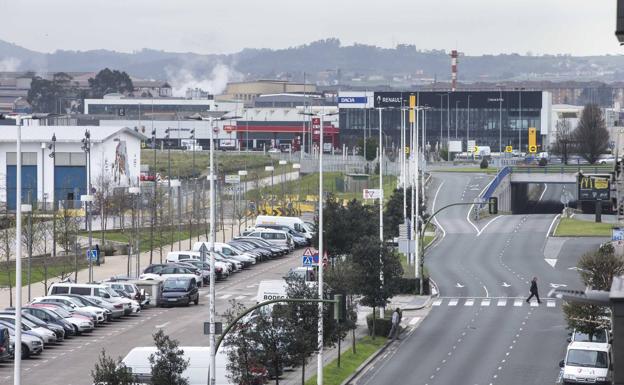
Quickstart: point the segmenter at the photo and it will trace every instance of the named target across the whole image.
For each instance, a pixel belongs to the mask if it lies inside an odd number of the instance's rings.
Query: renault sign
[[[405,92],[374,92],[374,108],[382,108],[386,107],[395,108],[407,107],[410,103],[410,95],[415,95],[415,93]]]

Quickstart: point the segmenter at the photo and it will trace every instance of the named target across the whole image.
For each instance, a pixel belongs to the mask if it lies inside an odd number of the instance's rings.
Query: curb
[[[389,347],[393,340],[389,340],[380,348],[365,360],[361,365],[356,368],[354,372],[347,377],[340,385],[346,385],[350,384],[353,379],[363,372],[364,369],[374,360],[380,355]]]

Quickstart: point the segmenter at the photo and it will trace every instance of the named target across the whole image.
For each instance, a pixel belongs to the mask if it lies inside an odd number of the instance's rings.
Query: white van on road
[[[586,383],[606,385],[612,383],[612,373],[613,369],[611,348],[610,344],[602,343],[578,342],[572,342],[567,346],[566,358],[560,362],[560,367],[563,368],[563,385],[578,384],[588,384]]]
[[[259,215],[256,219],[255,226],[268,225],[283,225],[287,226],[300,233],[304,234],[307,238],[311,239],[313,235],[309,227],[302,219],[297,217],[293,217],[271,216]]]

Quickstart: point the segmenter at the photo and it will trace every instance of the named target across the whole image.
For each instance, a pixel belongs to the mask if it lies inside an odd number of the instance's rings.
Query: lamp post
[[[156,198],[157,192],[156,169],[156,130],[152,129],[151,135],[152,135],[151,139],[153,151],[154,158],[153,159],[153,178],[154,176],[153,184],[151,212],[150,241],[150,265],[153,261],[153,254],[154,246],[153,242],[154,236],[154,228],[156,225],[155,221],[156,213]],[[162,263],[162,258],[160,262]]]
[[[319,251],[318,280],[318,292],[319,298],[323,299],[323,265],[322,260],[324,256],[324,238],[323,234],[324,228],[323,201],[323,165],[324,125],[324,117],[336,115],[336,112],[322,113],[304,113],[305,115],[314,116],[318,116],[320,119],[319,144],[319,193],[318,216],[319,224],[318,239]],[[323,385],[323,304],[319,302],[318,313],[317,346],[318,353],[317,356],[317,385]]]
[[[196,148],[195,139],[195,129],[193,128],[190,132],[191,145],[193,146],[192,151],[192,178],[193,182],[192,201],[192,205],[191,214],[189,218],[189,249],[192,249],[192,239],[193,235],[192,229],[193,231],[192,217],[195,212],[196,206],[196,186],[195,165],[195,146]]]
[[[85,153],[87,160],[87,194],[80,198],[85,202],[85,207],[87,219],[88,233],[89,279],[89,283],[93,282],[93,262],[91,257],[92,243],[92,223],[91,206],[93,201],[91,179],[91,146],[90,131],[85,129],[84,137],[82,140],[82,148]]]
[[[135,254],[136,262],[135,260],[136,277],[140,276],[140,224],[139,220],[140,216],[140,187],[133,186],[128,188],[128,192],[132,197],[132,209],[134,213],[133,218],[133,231],[134,237],[132,246]]]
[[[282,201],[285,201],[285,173],[286,169],[285,167],[288,162],[285,160],[279,160],[279,165],[284,166],[282,171]]]
[[[468,95],[467,98],[467,126],[466,135],[467,147],[468,145],[470,129],[470,103],[471,95]]]
[[[246,178],[245,178],[248,174],[247,170],[239,170],[238,173],[239,176],[242,177],[243,192],[243,196],[242,199],[245,205],[245,208],[243,212],[245,213],[245,228],[247,228],[247,217],[246,212],[248,205],[247,206],[246,195]],[[240,224],[239,222],[239,226],[240,228]]]
[[[170,127],[165,130],[166,136],[165,134],[165,139],[167,147],[167,151],[168,173],[167,177],[168,189],[168,195],[167,193],[168,201],[168,211],[170,230],[169,228],[170,238],[171,250],[173,250],[173,227],[172,204],[172,200],[171,193],[172,195],[171,184],[171,162],[170,153],[171,149],[170,136]]]
[[[384,201],[383,192],[383,141],[382,134],[383,130],[382,123],[382,108],[379,108],[379,149],[378,153],[379,157],[379,188],[380,192],[379,205],[379,231],[380,243],[383,243],[383,199]],[[385,313],[385,308],[380,306],[380,318],[384,319]],[[382,286],[384,283],[383,268],[380,271],[380,280]],[[380,262],[382,259],[382,252],[380,248]]]
[[[447,102],[447,150],[449,150],[450,142],[450,92],[446,92]],[[448,151],[447,154],[447,161],[451,160],[450,159],[450,151]]]
[[[52,199],[53,222],[52,247],[52,258],[56,257],[56,198],[54,189],[52,189],[51,199]],[[50,151],[49,157],[52,158],[53,164],[53,175],[55,172],[55,153],[56,137],[54,132],[51,139],[51,143],[47,146]]]
[[[523,126],[522,115],[522,91],[526,90],[525,89],[524,87],[518,87],[517,90],[518,90],[519,100],[519,118],[518,139],[518,152],[521,153],[521,138]]]
[[[270,171],[271,173],[271,187],[270,194],[271,208],[273,211],[274,206],[273,199],[274,190],[273,192],[274,182],[274,166],[265,166],[265,171]]]
[[[210,263],[210,289],[209,296],[210,300],[209,309],[209,330],[210,350],[209,373],[209,385],[215,385],[216,358],[215,321],[215,263],[214,244],[216,236],[215,229],[215,188],[214,183],[215,179],[214,170],[214,134],[213,121],[225,120],[224,114],[219,112],[213,113],[209,117],[204,117],[198,114],[188,117],[188,119],[195,120],[209,121],[210,161],[209,186],[210,184],[210,234],[209,241]],[[235,119],[240,117],[236,116],[227,119]]]
[[[299,179],[300,173],[301,164],[299,163],[293,163],[292,168],[295,170],[297,170],[297,179]],[[298,183],[299,189],[298,200],[296,201],[300,202],[301,200],[301,183]],[[300,207],[299,205],[298,208]]]
[[[503,102],[502,93],[502,85],[498,85],[499,91],[499,160],[500,160],[502,153],[502,100]]]

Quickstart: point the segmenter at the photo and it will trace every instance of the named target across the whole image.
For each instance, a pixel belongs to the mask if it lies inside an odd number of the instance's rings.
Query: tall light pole
[[[245,205],[245,208],[243,212],[247,213],[246,212],[247,208],[246,193],[246,180],[245,180],[248,173],[247,170],[239,170],[238,173],[239,176],[242,177],[243,193],[243,199],[242,199]],[[245,213],[245,229],[247,226],[247,216]],[[239,229],[240,227],[240,222],[239,224]]]
[[[443,99],[445,95],[446,94],[437,94],[440,98],[440,139],[438,145],[438,155],[440,151],[439,147],[441,147],[443,142]]]
[[[216,360],[215,320],[215,262],[214,243],[216,238],[215,223],[215,189],[214,182],[215,178],[214,171],[214,131],[213,122],[222,120],[239,118],[238,116],[225,118],[223,113],[219,112],[215,115],[211,115],[206,117],[196,114],[187,118],[193,120],[198,120],[209,121],[210,161],[209,186],[210,184],[210,207],[209,211],[210,227],[209,242],[210,264],[209,312],[209,332],[210,350],[209,373],[209,385],[215,385]]]
[[[447,98],[447,149],[450,150],[450,100],[450,92],[447,92],[446,96]],[[450,159],[450,152],[451,151],[447,152],[447,161],[451,160]]]
[[[379,157],[379,188],[380,192],[379,205],[379,232],[380,244],[383,244],[383,203],[384,199],[383,194],[383,139],[382,108],[379,108],[379,149],[378,153]],[[385,311],[384,307],[380,307],[379,312],[379,316],[383,319],[385,315]],[[384,284],[383,269],[380,269],[380,280],[382,286]],[[382,250],[380,247],[380,262],[382,259]]]
[[[471,95],[468,95],[467,98],[467,126],[466,135],[467,147],[468,145],[470,129],[470,103]]]
[[[82,140],[82,148],[85,153],[87,160],[87,195],[80,197],[85,203],[85,207],[88,224],[88,241],[89,283],[93,282],[93,261],[91,256],[92,244],[92,224],[91,205],[93,200],[91,178],[91,146],[90,131],[85,129],[84,137]]]
[[[56,257],[56,198],[54,189],[53,187],[51,196],[52,204],[53,218],[52,251],[52,258]],[[55,172],[55,153],[56,137],[54,132],[51,139],[51,143],[47,146],[50,151],[49,157],[52,158],[53,164],[53,176]]]
[[[132,197],[132,211],[134,212],[133,216],[133,231],[134,237],[132,245],[136,259],[135,263],[136,277],[140,276],[140,226],[139,217],[140,187],[133,186],[128,188],[128,192]]]
[[[190,218],[189,223],[189,249],[192,249],[193,227],[192,218],[196,208],[196,183],[197,179],[195,175],[195,149],[196,145],[195,138],[195,129],[193,128],[190,132],[191,143],[193,147],[192,152],[192,178],[193,182],[192,201],[192,206]]]
[[[309,116],[318,116],[320,119],[319,143],[320,147],[319,156],[319,195],[318,214],[319,222],[318,239],[319,253],[318,276],[318,294],[320,299],[324,298],[323,287],[323,272],[324,242],[324,235],[323,194],[324,196],[323,185],[323,168],[324,122],[324,117],[336,115],[336,112],[326,113],[323,112],[319,113],[303,113]],[[323,344],[324,340],[323,335],[323,304],[319,302],[318,309],[317,347],[317,385],[323,385]]]
[[[285,175],[286,167],[285,167],[288,162],[285,160],[279,160],[279,165],[283,166],[282,179],[282,199],[284,202],[285,198]]]
[[[522,115],[522,92],[526,88],[522,87],[520,87],[516,89],[518,89],[519,99],[519,118],[518,139],[518,152],[521,153],[521,138],[523,126]]]
[[[22,268],[21,264],[22,254],[22,227],[21,208],[22,180],[21,176],[22,164],[21,141],[21,129],[22,121],[19,116],[16,120],[17,137],[16,154],[17,161],[16,180],[16,267],[15,313],[15,325],[21,325],[22,321]],[[21,327],[15,327],[15,333],[14,360],[14,385],[21,385],[21,357],[22,353],[21,344],[21,338],[22,332]]]
[[[499,160],[500,160],[502,153],[502,100],[503,102],[502,93],[502,85],[499,85],[499,137]]]
[[[274,192],[273,190],[274,186],[274,166],[265,166],[265,171],[270,171],[271,173],[271,189],[270,193],[271,209],[272,211],[274,208],[273,196]]]

